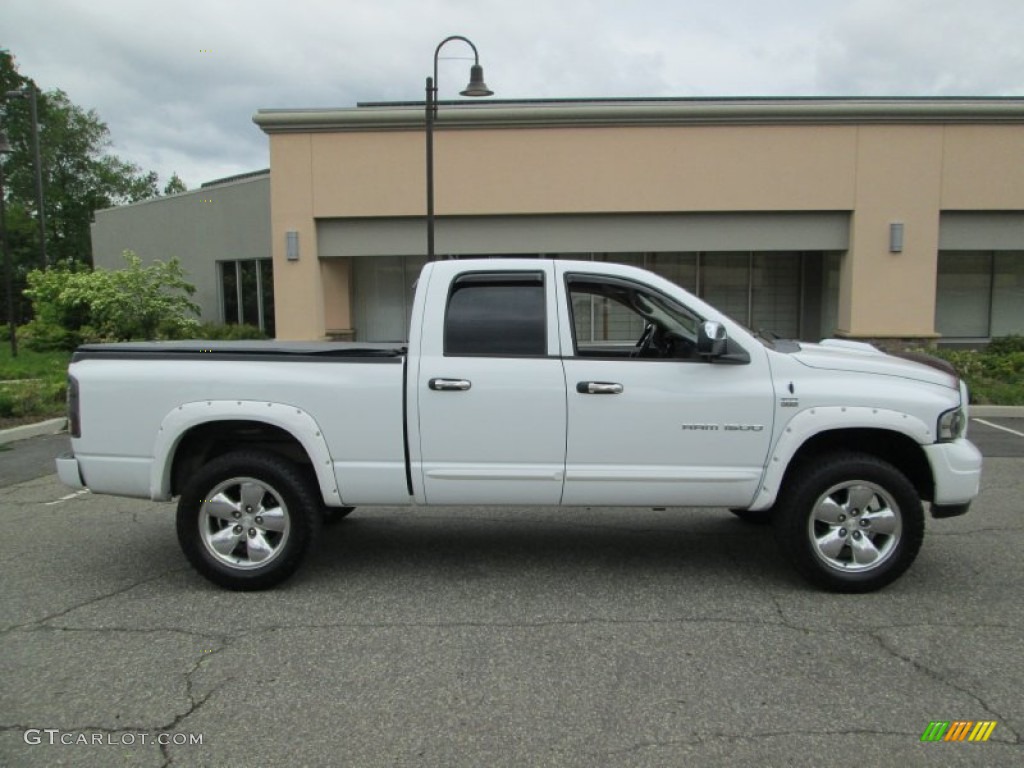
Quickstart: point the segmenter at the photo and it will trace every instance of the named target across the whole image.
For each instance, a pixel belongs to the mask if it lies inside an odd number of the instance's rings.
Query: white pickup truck
[[[856,593],[876,589],[898,577],[915,559],[924,535],[924,500],[935,518],[964,514],[979,489],[981,456],[965,437],[967,392],[952,370],[927,357],[923,363],[885,354],[866,344],[837,340],[813,344],[760,338],[673,283],[640,269],[606,263],[517,259],[436,261],[425,266],[417,285],[408,344],[156,342],[82,346],[68,370],[72,454],[56,460],[59,476],[68,486],[162,501],[178,497],[177,534],[184,553],[201,574],[232,589],[264,589],[289,577],[301,563],[324,517],[339,517],[363,505],[532,505],[726,508],[749,522],[773,522],[781,549],[802,575],[823,588]]]

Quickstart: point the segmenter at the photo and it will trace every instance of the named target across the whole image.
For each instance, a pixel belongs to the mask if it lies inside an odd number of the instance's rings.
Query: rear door
[[[418,373],[415,377],[419,456],[413,456],[413,472],[419,474],[427,504],[558,504],[561,498],[565,458],[566,412],[565,380],[560,355],[552,262],[531,262],[527,268],[509,268],[496,261],[494,268],[477,264],[460,273],[455,262],[436,265],[424,311]],[[439,282],[448,294],[437,295]]]

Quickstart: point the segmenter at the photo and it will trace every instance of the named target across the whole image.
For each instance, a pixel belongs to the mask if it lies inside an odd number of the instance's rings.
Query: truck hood
[[[792,353],[792,357],[807,366],[820,369],[895,376],[957,389],[959,385],[957,376],[952,366],[939,359],[924,354],[908,353],[897,355],[885,353],[870,344],[840,339],[827,339],[818,344],[799,342],[799,351]]]

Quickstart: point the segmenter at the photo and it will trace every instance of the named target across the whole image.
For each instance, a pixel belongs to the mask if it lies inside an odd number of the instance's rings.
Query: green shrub
[[[195,338],[207,340],[258,340],[268,338],[266,334],[256,326],[245,324],[231,324],[205,323],[197,327]]]
[[[1003,355],[1015,353],[1024,353],[1024,335],[1014,334],[993,339],[984,350],[987,354],[999,355]]]
[[[32,271],[27,276],[28,288],[24,294],[32,301],[35,320],[27,326],[28,346],[39,350],[61,348],[70,350],[83,341],[113,341],[137,339],[182,338],[196,335],[199,307],[190,300],[196,289],[184,279],[184,272],[176,258],[166,263],[158,261],[143,268],[140,258],[130,251],[124,251],[126,268],[117,270],[96,269],[88,272],[72,265]]]
[[[0,386],[0,418],[33,416],[54,416],[62,414],[65,410],[66,394],[67,390],[66,381],[32,380],[23,382],[6,383]]]
[[[981,404],[1024,405],[1024,337],[1018,335],[995,339],[986,347],[980,350],[953,350],[940,348],[929,352],[950,362],[959,374],[967,383],[972,403]]]
[[[81,334],[77,331],[69,330],[58,324],[47,321],[37,317],[17,330],[18,343],[24,349],[37,352],[64,351],[72,350],[83,340]]]

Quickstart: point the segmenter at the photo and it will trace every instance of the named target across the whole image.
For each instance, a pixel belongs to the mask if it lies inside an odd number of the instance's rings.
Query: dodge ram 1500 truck
[[[152,342],[81,346],[69,368],[69,411],[72,454],[56,460],[59,476],[66,484],[98,493],[177,501],[177,536],[186,557],[209,580],[232,589],[264,589],[289,577],[303,560],[324,516],[341,516],[363,505],[535,505],[665,507],[720,506],[751,522],[772,522],[782,551],[804,577],[826,589],[858,593],[885,586],[911,566],[923,540],[926,501],[934,518],[964,514],[980,488],[981,456],[966,438],[968,391],[952,370],[929,358],[908,360],[853,341],[829,340],[816,344],[761,338],[680,287],[645,270],[606,263],[521,259],[439,261],[426,265],[416,287],[408,344],[264,342]]]

